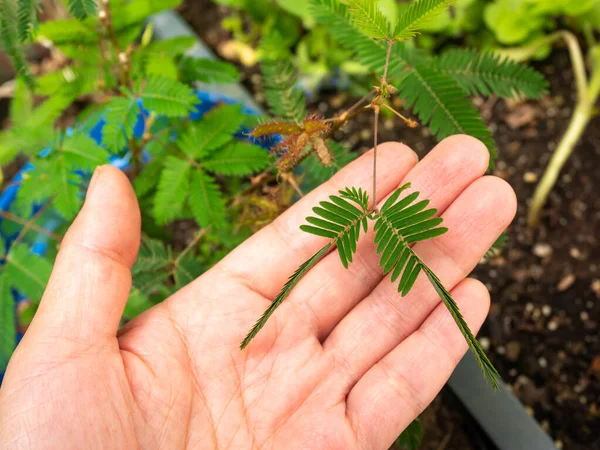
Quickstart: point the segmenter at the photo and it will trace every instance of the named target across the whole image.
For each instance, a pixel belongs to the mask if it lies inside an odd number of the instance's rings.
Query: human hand
[[[47,289],[34,320],[10,362],[0,394],[0,448],[162,448],[385,449],[437,394],[468,347],[451,317],[425,278],[421,276],[408,296],[401,298],[388,276],[382,277],[372,239],[362,238],[353,264],[345,271],[335,253],[327,256],[305,276],[246,350],[238,349],[242,339],[294,270],[320,247],[324,241],[298,229],[316,203],[346,186],[370,188],[373,155],[371,151],[342,170],[224,258],[218,265],[160,304],[116,331],[131,287],[130,269],[136,257],[140,239],[140,214],[134,194],[124,174],[111,167],[102,167],[95,175],[83,208],[64,240]],[[483,176],[488,166],[488,152],[482,143],[464,135],[446,139],[420,162],[408,147],[393,142],[378,147],[378,201],[406,180],[443,215],[448,234],[416,244],[417,252],[453,294],[473,332],[479,329],[489,309],[489,293],[479,281],[464,279],[515,215],[516,203],[511,187],[496,177]]]

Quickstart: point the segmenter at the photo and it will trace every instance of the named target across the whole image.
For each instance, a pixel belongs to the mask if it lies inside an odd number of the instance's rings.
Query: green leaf
[[[421,446],[423,435],[423,430],[419,419],[418,417],[414,419],[395,441],[395,446],[396,446],[403,450],[418,450]]]
[[[187,83],[200,82],[209,84],[213,83],[217,84],[224,83],[238,83],[240,76],[239,71],[231,64],[221,61],[204,58],[201,59],[187,56],[183,56],[179,61],[178,67],[180,75],[182,81]]]
[[[494,94],[506,98],[517,98],[522,96],[536,99],[541,97],[548,91],[548,84],[543,75],[528,66],[497,55],[491,52],[480,52],[468,49],[453,49],[443,53],[440,57],[436,58],[434,62],[436,69],[455,79],[468,94],[488,96]]]
[[[374,214],[376,220],[374,241],[377,246],[377,252],[381,254],[380,263],[386,273],[392,271],[391,281],[395,282],[399,277],[398,291],[402,296],[406,296],[414,285],[420,272],[424,272],[450,312],[480,364],[486,378],[490,379],[493,386],[497,388],[496,379],[498,375],[495,369],[472,334],[462,317],[455,302],[440,281],[411,248],[409,244],[418,240],[430,239],[446,232],[446,228],[440,227],[442,220],[438,218],[431,219],[436,210],[423,210],[429,202],[425,201],[417,202],[418,193],[411,194],[398,201],[399,193],[411,187],[409,182],[398,189],[392,196],[396,202],[392,205],[388,204],[386,209]]]
[[[313,267],[327,254],[332,245],[330,242],[309,259],[300,266],[288,280],[281,291],[262,315],[255,324],[240,345],[241,350],[245,348],[264,326],[270,317],[274,312],[289,295],[292,290],[306,274]]]
[[[164,163],[164,168],[161,174],[154,205],[154,216],[159,224],[165,224],[181,216],[183,209],[190,187],[190,179],[191,167],[188,162],[173,156],[167,156]]]
[[[154,306],[153,302],[149,299],[147,295],[137,288],[132,286],[123,314],[124,317],[130,320],[136,317],[144,312],[153,306]]]
[[[370,71],[381,72],[385,64],[387,49],[387,43],[374,40],[362,34],[354,25],[347,6],[342,4],[337,0],[310,0],[310,10],[320,24],[324,25],[342,47],[352,52],[357,62]],[[414,63],[421,57],[421,53],[412,49],[408,49],[401,44],[393,45],[389,68],[389,78],[393,78],[403,70],[409,62]]]
[[[146,47],[145,51],[150,53],[161,54],[167,54],[173,56],[181,55],[196,44],[196,39],[191,36],[177,36],[169,39],[153,41]]]
[[[465,338],[477,361],[485,377],[492,385],[494,389],[498,389],[498,383],[500,376],[496,369],[485,353],[479,342],[472,333],[462,315],[457,304],[438,278],[426,265],[422,264],[422,268],[433,286],[445,305],[450,312],[458,327]]]
[[[32,253],[30,248],[24,244],[20,244],[11,249],[6,258],[5,276],[10,280],[10,285],[18,290],[28,298],[32,302],[37,304],[41,299],[44,292],[52,270],[52,264],[44,258]]]
[[[16,306],[10,288],[10,282],[6,273],[0,274],[0,373],[5,371],[9,360],[16,346]]]
[[[300,230],[322,237],[333,239],[338,248],[338,252],[343,265],[347,268],[353,257],[360,234],[361,225],[363,221],[369,214],[368,208],[369,198],[366,192],[360,188],[347,188],[339,192],[340,196],[330,196],[330,202],[324,201],[320,203],[321,207],[312,208],[317,216],[309,216],[306,220],[312,225],[301,225]]]
[[[64,157],[65,164],[72,170],[83,170],[91,173],[97,166],[108,163],[109,159],[109,154],[105,149],[97,144],[95,140],[88,135],[81,132],[75,132],[72,136],[66,137],[62,143],[57,149]]]
[[[69,12],[79,20],[83,20],[91,16],[95,16],[97,11],[97,5],[95,0],[68,0],[67,4]]]
[[[26,122],[31,114],[33,109],[33,94],[22,80],[16,79],[14,96],[10,104],[10,112],[9,116],[12,123],[15,124]]]
[[[207,227],[213,225],[218,226],[224,222],[225,218],[225,210],[222,195],[218,185],[215,182],[213,178],[202,170],[198,169],[193,172],[190,187],[189,203],[193,214],[198,224],[202,227]]]
[[[491,133],[481,118],[477,110],[466,96],[464,91],[453,78],[425,65],[418,65],[410,70],[398,88],[398,96],[406,101],[406,108],[412,108],[414,113],[418,115],[422,122],[427,123],[433,134],[440,140],[455,134],[466,134],[477,138],[485,144],[493,158],[497,156],[494,142]]]
[[[393,38],[400,41],[409,39],[416,36],[417,32],[431,22],[431,20],[446,10],[450,6],[457,0],[414,0],[400,17],[396,25]]]
[[[186,155],[195,160],[202,159],[211,155],[214,151],[228,143],[233,139],[233,135],[241,126],[245,120],[245,116],[242,111],[241,105],[223,105],[213,109],[200,120],[196,121],[190,123],[185,131],[177,140],[177,145]]]
[[[103,129],[103,142],[110,151],[117,152],[121,150],[126,146],[128,141],[133,135],[133,131],[140,109],[135,98],[119,97],[113,97],[106,105],[105,120],[106,122]]]
[[[492,245],[488,250],[484,257],[484,261],[486,261],[497,256],[501,253],[507,242],[508,237],[505,230]]]
[[[111,10],[113,21],[113,26],[116,31],[120,31],[127,28],[133,28],[137,29],[139,34],[141,24],[151,16],[165,10],[176,8],[181,2],[181,0],[119,0],[111,2]]]
[[[203,266],[201,262],[197,260],[194,256],[188,253],[178,260],[174,270],[174,277],[176,288],[180,289],[186,285],[193,281],[203,273]]]
[[[366,35],[375,39],[384,39],[391,38],[390,33],[390,26],[387,20],[379,8],[374,0],[348,0],[349,11],[357,28]]]
[[[99,40],[99,33],[93,27],[86,23],[73,19],[65,19],[61,20],[50,21],[41,23],[38,30],[38,40],[47,40],[56,45],[67,44],[96,44]]]
[[[133,181],[133,187],[138,198],[141,198],[156,188],[158,184],[163,166],[163,157],[159,158],[154,158],[150,160],[150,162],[143,167],[141,172],[137,175]]]
[[[198,101],[191,88],[184,84],[177,81],[159,76],[152,76],[147,81],[140,94],[144,102],[144,107],[159,114],[172,118],[186,116],[193,110],[194,106]]]
[[[18,26],[17,24],[19,39],[23,42],[27,42],[32,40],[36,32],[39,25],[38,12],[41,8],[41,0],[18,0]]]
[[[143,237],[138,256],[132,269],[132,273],[134,277],[143,272],[154,272],[159,270],[169,268],[173,258],[171,249],[162,242],[156,239]]]
[[[261,147],[245,142],[235,141],[218,150],[209,157],[203,161],[203,167],[207,170],[225,175],[249,175],[267,167],[269,163],[269,156],[267,151]]]
[[[301,122],[306,116],[305,98],[302,92],[297,86],[298,82],[297,73],[295,67],[288,61],[265,61],[262,65],[263,80],[265,92],[265,96],[269,105],[270,110],[273,115],[289,121]]]
[[[15,10],[15,2],[12,0],[0,0],[0,42],[3,49],[10,58],[16,74],[22,78],[31,89],[35,84],[27,62],[24,48],[19,39],[19,34],[17,13]]]

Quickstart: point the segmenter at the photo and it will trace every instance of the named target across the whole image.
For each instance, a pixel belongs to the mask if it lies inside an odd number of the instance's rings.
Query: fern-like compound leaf
[[[347,188],[340,192],[340,196],[333,195],[329,197],[330,201],[320,201],[320,207],[312,208],[316,216],[310,216],[306,218],[309,225],[303,225],[299,228],[311,234],[332,239],[337,247],[340,259],[345,268],[352,262],[360,234],[361,226],[366,234],[368,223],[368,196],[362,188]]]
[[[274,312],[290,294],[292,290],[308,272],[311,269],[326,255],[333,244],[332,243],[328,243],[309,259],[300,266],[288,280],[281,291],[261,316],[241,343],[240,348],[244,349],[264,326]]]
[[[484,376],[492,385],[494,389],[498,389],[498,383],[500,376],[497,370],[487,356],[479,341],[475,337],[468,326],[461,313],[458,306],[448,291],[443,285],[439,279],[426,265],[422,263],[423,270],[434,288],[451,314],[461,332],[465,338],[469,347],[472,351],[482,371]]]
[[[160,76],[152,76],[147,81],[145,85],[141,91],[140,96],[144,103],[144,107],[155,112],[160,115],[164,115],[171,118],[186,116],[193,108],[198,101],[192,90],[189,86],[178,81]]]
[[[198,169],[193,172],[190,187],[189,204],[195,219],[201,227],[207,227],[212,225],[217,227],[225,222],[225,210],[223,197],[218,185],[212,177],[201,169]]]
[[[203,167],[209,171],[224,175],[249,175],[267,167],[269,163],[269,157],[267,152],[261,147],[246,142],[234,141],[216,151],[202,162]]]
[[[495,144],[492,138],[491,133],[481,118],[477,110],[466,96],[464,91],[453,78],[426,65],[422,64],[410,69],[402,82],[398,86],[398,96],[406,101],[407,108],[412,107],[423,123],[428,124],[433,134],[440,140],[455,134],[466,134],[476,137],[486,145],[492,157],[496,156]]]
[[[6,257],[5,275],[12,286],[17,288],[22,293],[33,303],[38,303],[41,299],[49,279],[52,269],[52,264],[46,259],[38,255],[31,253],[31,249],[26,244],[20,244],[11,249],[9,253]]]
[[[240,105],[226,105],[215,108],[205,115],[202,120],[190,123],[188,127],[177,140],[177,145],[186,155],[195,160],[203,159],[209,156],[217,149],[231,142],[234,133],[239,130],[245,119]]]
[[[19,28],[18,15],[15,7],[17,3],[12,0],[0,0],[0,39],[3,49],[10,58],[15,71],[27,84],[32,89],[35,84],[26,59],[24,48],[19,38]]]
[[[265,61],[262,65],[263,79],[265,94],[270,110],[273,115],[282,119],[299,123],[306,117],[306,108],[304,95],[297,85],[298,81],[296,69],[289,61]]]
[[[423,430],[420,419],[417,416],[401,434],[395,441],[395,446],[404,450],[418,450],[421,446],[423,435]]]
[[[158,223],[165,224],[172,220],[181,216],[185,202],[190,186],[190,179],[191,167],[187,161],[178,158],[174,156],[168,156],[165,160],[157,191],[155,198],[154,209],[154,215]]]
[[[239,79],[240,75],[238,70],[232,65],[222,61],[207,59],[202,59],[184,56],[179,61],[178,67],[180,75],[182,81],[188,83],[196,82],[209,83],[236,83]]]
[[[107,148],[114,152],[120,151],[126,146],[128,141],[133,135],[133,131],[137,120],[137,116],[141,111],[137,103],[135,98],[117,97],[113,97],[106,106],[105,120],[106,122],[103,129],[103,141]]]
[[[399,41],[406,40],[416,36],[417,32],[457,0],[414,0],[400,17],[396,25],[394,33],[394,38]]]
[[[379,40],[390,38],[390,26],[386,18],[379,8],[374,0],[347,0],[349,11],[353,19],[354,24],[361,32],[370,37]]]
[[[414,285],[420,273],[424,272],[432,285],[450,312],[460,330],[477,359],[484,374],[496,389],[499,375],[485,354],[479,343],[475,338],[463,318],[456,303],[437,277],[410,247],[411,243],[430,239],[445,233],[447,229],[440,226],[442,219],[434,217],[437,210],[427,208],[429,200],[418,201],[418,193],[412,193],[397,201],[401,193],[411,186],[407,183],[396,191],[386,203],[379,213],[375,213],[376,220],[374,241],[380,258],[380,263],[385,273],[391,273],[391,282],[398,281],[398,291],[402,296],[406,296]]]
[[[80,20],[83,20],[87,18],[96,14],[97,10],[97,5],[96,0],[68,0],[67,4],[69,12],[75,17]]]
[[[375,41],[361,33],[354,23],[347,6],[336,0],[310,0],[310,10],[317,22],[325,26],[332,35],[344,48],[353,52],[357,61],[371,71],[381,71],[384,66],[386,58],[387,46],[384,42]],[[398,44],[393,47],[389,67],[390,78],[401,72],[413,54],[417,55]]]
[[[524,97],[537,99],[544,95],[548,89],[548,84],[543,75],[528,66],[503,57],[491,52],[480,52],[469,49],[452,49],[444,53],[434,61],[435,67],[441,72],[454,78],[466,92],[472,95],[482,95],[487,96],[494,94],[506,98]]]
[[[27,42],[32,40],[36,32],[39,25],[39,21],[37,13],[41,6],[40,0],[19,0],[17,13],[18,17],[18,26],[17,24],[19,39],[23,42]]]
[[[488,250],[484,257],[484,262],[499,255],[506,244],[507,240],[507,235],[506,231],[501,234]]]

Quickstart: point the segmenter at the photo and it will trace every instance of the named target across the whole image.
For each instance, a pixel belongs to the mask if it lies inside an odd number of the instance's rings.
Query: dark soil
[[[480,334],[480,338],[506,382],[541,425],[556,441],[557,447],[575,450],[600,449],[600,341],[598,323],[600,316],[600,196],[600,119],[594,119],[562,172],[545,208],[540,228],[533,232],[526,227],[527,209],[536,184],[568,123],[574,105],[575,89],[567,52],[558,50],[548,61],[538,65],[551,82],[551,93],[539,102],[516,103],[493,99],[476,102],[494,133],[500,155],[494,174],[507,180],[516,191],[519,201],[517,217],[508,231],[508,242],[501,255],[479,266],[472,274],[488,286],[492,294],[493,304],[489,317]],[[449,392],[444,391],[424,414],[425,439],[424,448],[466,449],[483,447],[472,428],[472,421]],[[188,0],[182,8],[182,13],[209,45],[222,55],[222,44],[231,36],[218,25],[228,10],[211,6],[210,2]],[[399,140],[409,145],[422,156],[436,143],[426,129],[406,130],[384,120],[381,132],[381,141]],[[343,139],[359,152],[371,148],[371,117],[366,115],[344,129]],[[346,94],[324,94],[312,107],[328,117],[350,105],[353,100]],[[242,68],[245,85],[260,96],[256,67]]]

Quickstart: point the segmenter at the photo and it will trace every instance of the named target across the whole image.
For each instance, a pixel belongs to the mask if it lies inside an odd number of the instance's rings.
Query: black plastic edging
[[[538,424],[525,410],[523,406],[513,394],[501,383],[500,390],[495,393],[483,378],[473,354],[469,351],[462,360],[449,380],[449,385],[478,423],[500,450],[556,450],[554,443]],[[198,43],[185,54],[202,58],[216,58],[211,50],[206,47],[187,23],[175,11],[166,11],[150,18],[154,28],[154,34],[157,39],[166,39],[178,36],[194,36]],[[257,110],[261,110],[252,97],[242,86],[235,84],[217,86],[201,84],[199,89],[229,96]]]

